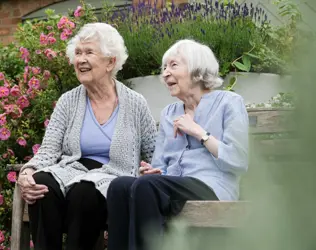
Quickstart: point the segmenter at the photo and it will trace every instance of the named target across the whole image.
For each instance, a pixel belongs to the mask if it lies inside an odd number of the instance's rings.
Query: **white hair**
[[[171,46],[164,54],[162,60],[162,72],[166,63],[166,62],[170,57],[174,57],[179,56],[183,58],[187,64],[189,73],[190,73],[193,84],[200,84],[203,89],[211,89],[216,88],[222,85],[223,81],[219,76],[219,65],[215,56],[212,50],[207,46],[193,40],[187,39],[183,39],[185,40],[180,40]]]
[[[116,57],[116,63],[111,75],[115,76],[119,70],[121,70],[128,57],[127,50],[125,46],[124,41],[122,37],[116,29],[110,25],[105,23],[91,23],[83,25],[79,31],[67,44],[66,53],[72,65],[74,63],[75,51],[78,42],[87,41],[98,41],[100,44],[100,48],[105,57]]]

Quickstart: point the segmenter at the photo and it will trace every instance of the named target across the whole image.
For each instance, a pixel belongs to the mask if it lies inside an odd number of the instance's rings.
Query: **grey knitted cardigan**
[[[51,173],[59,184],[64,196],[71,185],[82,180],[93,182],[98,190],[106,197],[107,189],[111,181],[118,176],[137,176],[141,157],[150,163],[154,149],[156,130],[155,122],[150,112],[146,101],[143,96],[128,88],[118,81],[116,81],[116,87],[119,103],[119,108],[117,121],[110,148],[110,160],[108,164],[102,166],[102,168],[90,170],[90,171],[77,161],[81,158],[80,139],[80,135],[86,108],[86,88],[81,85],[62,95],[59,99],[52,115],[40,148],[35,156],[27,163],[23,166],[22,170],[26,168],[33,168],[39,171],[43,171]]]

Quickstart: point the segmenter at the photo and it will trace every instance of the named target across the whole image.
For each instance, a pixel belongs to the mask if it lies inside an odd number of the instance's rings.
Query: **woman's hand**
[[[139,171],[141,176],[149,174],[160,174],[162,173],[160,169],[156,168],[151,168],[153,167],[149,164],[143,161],[141,163],[141,168],[140,166]]]
[[[36,171],[32,169],[27,169],[22,172],[19,175],[17,183],[19,185],[22,197],[25,201],[25,202],[29,204],[34,204],[38,198],[39,199],[44,198],[44,194],[48,192],[48,188],[46,185],[42,185],[36,184],[34,179],[32,175]]]
[[[205,134],[205,132],[203,128],[193,120],[193,117],[189,114],[184,114],[186,115],[181,115],[181,116],[174,120],[174,137],[176,138],[178,134],[182,136],[184,134],[182,133],[186,133],[188,135],[190,135],[199,139],[200,136]]]

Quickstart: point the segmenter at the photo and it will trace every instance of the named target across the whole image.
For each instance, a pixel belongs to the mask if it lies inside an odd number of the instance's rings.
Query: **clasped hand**
[[[18,179],[17,183],[20,189],[22,197],[25,201],[25,202],[29,204],[34,204],[38,198],[39,199],[40,199],[44,197],[44,196],[48,191],[48,187],[45,185],[36,184],[34,179],[32,175],[33,175],[34,171],[30,171],[30,172],[21,173],[18,178]]]
[[[180,116],[174,120],[174,125],[173,123],[174,129],[174,137],[176,138],[178,134],[182,136],[183,134],[184,133],[188,135],[190,135],[194,137],[197,137],[199,133],[200,133],[204,130],[195,122],[194,123],[193,116],[190,114],[186,114]]]
[[[149,174],[160,174],[162,173],[160,169],[156,168],[153,168],[150,164],[143,161],[141,163],[141,168],[140,166],[139,171],[141,176]]]

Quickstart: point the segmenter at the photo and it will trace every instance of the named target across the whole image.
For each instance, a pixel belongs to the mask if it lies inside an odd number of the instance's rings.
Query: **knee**
[[[147,191],[154,187],[154,184],[156,181],[160,176],[161,175],[146,175],[139,177],[133,184],[131,188],[132,197],[134,197],[138,195],[142,195],[143,193],[143,191]]]
[[[74,185],[69,191],[67,194],[68,201],[69,200],[85,200],[83,199],[91,200],[91,198],[93,198],[97,196],[97,192],[98,192],[95,187],[94,183],[90,182],[81,182],[74,184]]]
[[[137,178],[126,176],[121,176],[123,177],[118,177],[113,180],[110,184],[107,193],[107,199],[110,199],[120,197],[125,194],[129,194],[130,193],[130,189],[133,183],[136,179]]]
[[[44,172],[38,172],[34,174],[33,173],[33,178],[36,184],[47,185],[45,186],[50,186],[49,184],[53,183],[51,182],[56,182],[54,178],[50,173]]]
[[[79,197],[90,197],[95,195],[97,191],[95,187],[94,183],[90,182],[86,182],[82,181],[82,182],[77,183],[69,190],[68,195],[68,196]]]

